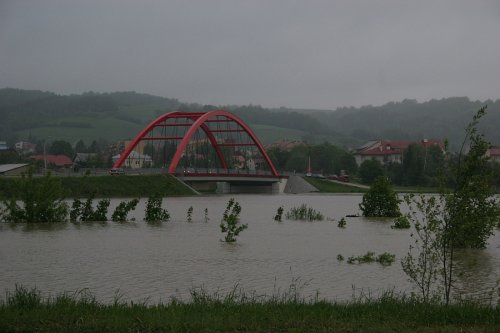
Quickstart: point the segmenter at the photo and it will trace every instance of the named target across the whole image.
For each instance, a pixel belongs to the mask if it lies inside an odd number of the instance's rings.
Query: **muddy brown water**
[[[391,221],[382,219],[348,218],[346,229],[337,228],[337,220],[348,214],[359,214],[360,195],[313,195],[233,195],[242,207],[241,222],[249,225],[234,244],[223,243],[219,224],[229,196],[208,196],[181,198],[165,198],[163,203],[171,215],[171,222],[151,226],[143,222],[145,199],[141,200],[136,210],[129,215],[137,221],[126,223],[74,223],[42,225],[0,225],[0,291],[13,290],[16,284],[38,288],[46,295],[55,295],[62,292],[89,291],[100,301],[111,302],[118,296],[125,300],[156,302],[169,300],[173,297],[186,301],[190,299],[190,291],[200,287],[209,292],[229,293],[235,287],[257,295],[283,294],[291,288],[307,299],[316,297],[332,300],[351,300],[352,296],[362,294],[376,296],[387,290],[411,292],[413,288],[401,268],[400,259],[407,253],[410,242],[410,230],[395,230],[390,228]],[[490,238],[487,249],[462,251],[457,258],[457,266],[460,271],[460,285],[465,293],[480,295],[491,289],[500,277],[500,231]],[[303,203],[309,205],[335,221],[305,222],[284,220],[281,224],[273,221],[277,208],[283,206],[286,211]],[[389,252],[396,255],[396,263],[386,267],[376,263],[353,265],[336,260],[339,253],[346,257],[363,254],[368,251],[378,253]],[[187,210],[191,205],[194,210],[192,223],[186,221]],[[121,200],[113,199],[110,208],[110,213]],[[209,222],[204,221],[205,207],[208,211]]]

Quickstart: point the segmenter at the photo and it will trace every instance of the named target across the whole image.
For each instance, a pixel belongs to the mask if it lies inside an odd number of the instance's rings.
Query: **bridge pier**
[[[280,185],[281,181],[260,183],[252,182],[229,182],[226,181],[222,182],[217,182],[216,193],[221,194],[251,193],[274,194],[280,193]]]

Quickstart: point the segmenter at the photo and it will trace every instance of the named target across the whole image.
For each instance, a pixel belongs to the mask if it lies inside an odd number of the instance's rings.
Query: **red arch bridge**
[[[208,112],[182,112],[178,111],[167,113],[154,120],[143,129],[137,135],[125,148],[114,163],[113,168],[138,171],[146,173],[167,172],[174,175],[198,189],[209,189],[215,182],[218,186],[217,191],[222,193],[239,192],[278,192],[282,180],[271,160],[255,134],[240,118],[224,110],[217,110]]]

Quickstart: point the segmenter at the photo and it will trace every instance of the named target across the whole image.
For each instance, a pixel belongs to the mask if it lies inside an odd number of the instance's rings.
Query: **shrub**
[[[274,218],[275,221],[280,222],[282,221],[282,217],[284,210],[283,206],[280,206],[277,210],[277,212]]]
[[[305,204],[300,205],[302,206],[297,207],[293,207],[286,213],[286,217],[287,219],[298,220],[308,221],[323,220],[324,216],[319,212],[310,207],[309,207]]]
[[[23,174],[18,184],[20,191],[20,197],[21,205],[14,199],[3,201],[5,207],[3,210],[3,220],[7,222],[23,222],[34,223],[57,222],[64,222],[68,214],[68,205],[63,201],[64,193],[59,179],[51,177],[50,173],[41,178],[34,179],[31,171],[26,174]]]
[[[239,215],[241,212],[241,207],[238,202],[235,202],[234,198],[231,198],[228,203],[224,212],[222,220],[220,226],[221,232],[226,233],[225,242],[235,242],[238,235],[242,231],[248,227],[246,224],[239,224]]]
[[[362,203],[359,206],[363,213],[363,216],[372,217],[397,217],[401,215],[399,208],[400,201],[393,189],[388,178],[383,176],[377,178],[367,193],[363,195]]]
[[[410,221],[409,220],[407,216],[403,215],[401,215],[394,220],[394,224],[391,227],[391,228],[396,229],[407,229],[411,227]]]
[[[193,207],[191,205],[188,209],[187,214],[187,222],[192,222]]]
[[[147,222],[160,222],[169,221],[170,215],[167,210],[162,208],[162,198],[157,195],[154,195],[149,197],[147,202],[145,216],[144,220]]]
[[[139,201],[138,199],[131,199],[133,200],[127,202],[125,201],[120,202],[118,206],[116,208],[112,215],[112,221],[117,222],[125,222],[127,221],[127,217],[129,212],[135,209]]]

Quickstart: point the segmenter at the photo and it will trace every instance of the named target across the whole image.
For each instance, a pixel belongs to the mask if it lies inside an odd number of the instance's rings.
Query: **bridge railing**
[[[232,169],[203,168],[176,168],[176,175],[183,176],[190,176],[194,177],[199,176],[211,176],[215,177],[220,176],[230,176],[253,177],[275,177],[271,171],[263,170]]]

